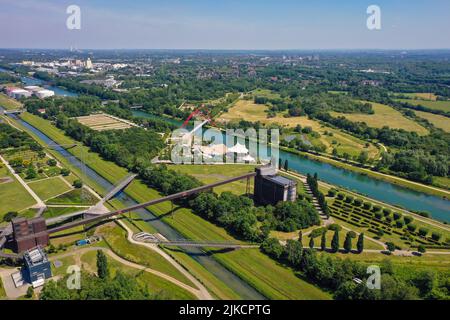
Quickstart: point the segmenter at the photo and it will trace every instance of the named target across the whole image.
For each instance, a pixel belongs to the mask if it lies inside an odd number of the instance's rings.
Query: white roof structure
[[[228,152],[231,153],[244,154],[248,154],[249,150],[243,145],[242,145],[238,142],[236,145],[228,149]]]
[[[246,156],[242,158],[243,161],[252,162],[256,162],[254,158],[248,154]]]
[[[223,144],[212,144],[214,145],[205,146],[201,146],[200,149],[203,154],[206,155],[214,156],[215,155],[222,155],[226,153],[227,151],[227,147]]]

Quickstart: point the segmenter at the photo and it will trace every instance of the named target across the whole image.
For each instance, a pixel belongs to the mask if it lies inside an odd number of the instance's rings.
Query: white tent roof
[[[247,154],[249,152],[247,148],[239,143],[236,144],[236,145],[228,149],[228,152],[233,153],[243,154]]]
[[[255,162],[255,159],[251,156],[249,154],[242,158],[243,161],[254,162]]]

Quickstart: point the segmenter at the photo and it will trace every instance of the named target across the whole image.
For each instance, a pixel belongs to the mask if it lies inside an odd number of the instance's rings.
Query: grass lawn
[[[435,110],[439,110],[449,112],[450,110],[450,100],[446,101],[431,101],[427,100],[411,99],[396,99],[399,101],[407,103],[415,106],[420,105],[427,108]]]
[[[224,253],[218,252],[214,256],[222,263],[261,292],[270,299],[307,300],[318,300],[331,299],[330,295],[304,280],[299,278],[299,275],[291,269],[281,265],[259,251],[259,249],[247,249],[245,250],[236,250]]]
[[[248,173],[254,171],[255,167],[254,165],[246,165],[232,164],[228,165],[182,165],[170,166],[169,168],[178,172],[188,174],[198,179],[204,183],[207,184],[216,182]],[[218,193],[229,191],[238,195],[245,194],[246,190],[246,180],[241,180],[215,188],[214,191]],[[250,190],[253,191],[253,179],[250,180]]]
[[[437,115],[432,113],[420,111],[414,111],[416,115],[422,118],[427,120],[436,127],[441,129],[447,132],[450,132],[450,118],[441,115]]]
[[[333,253],[332,255],[336,257],[347,258],[352,260],[364,262],[370,264],[375,263],[373,264],[379,263],[386,259],[390,260],[394,265],[401,266],[408,266],[413,269],[433,269],[437,271],[441,271],[448,272],[450,269],[450,255],[435,255],[427,253],[421,256],[412,256],[408,257],[391,255],[387,256],[387,255],[369,252],[364,252],[360,254]],[[329,253],[325,253],[319,252],[319,254],[331,254]]]
[[[46,203],[52,205],[92,205],[98,202],[98,199],[89,191],[85,188],[78,189],[74,189],[58,196],[50,199]]]
[[[28,192],[13,176],[6,167],[1,164],[0,167],[0,178],[5,177],[9,177],[13,180],[10,182],[0,183],[0,193],[1,197],[0,202],[0,221],[3,217],[3,215],[10,211],[16,211],[18,212],[31,206],[36,203],[32,196]]]
[[[447,189],[450,189],[450,178],[448,177],[433,177],[433,184],[439,187]]]
[[[71,188],[59,177],[55,177],[33,182],[31,182],[28,184],[39,197],[44,201],[71,190]]]
[[[157,295],[158,299],[177,300],[196,300],[196,297],[184,289],[170,282],[155,275],[126,266],[116,261],[107,255],[108,263],[110,270],[111,276],[115,276],[118,271],[133,275],[137,282],[147,286],[151,295]],[[83,269],[92,272],[96,272],[96,251],[85,252],[81,257],[81,261]]]
[[[47,219],[50,218],[56,217],[67,214],[80,211],[84,209],[83,208],[75,207],[47,207],[46,211],[43,213],[43,217]]]
[[[0,299],[6,298],[6,292],[5,292],[1,278],[0,279]]]
[[[393,108],[389,106],[373,102],[369,102],[372,106],[375,113],[373,114],[349,114],[333,112],[331,114],[335,117],[339,116],[343,116],[351,121],[358,122],[365,122],[368,126],[377,128],[381,128],[385,126],[389,126],[391,128],[403,129],[407,131],[412,131],[416,132],[420,135],[424,135],[428,134],[428,130],[412,120],[406,118],[399,112]]]
[[[22,108],[22,104],[16,100],[8,97],[8,96],[2,93],[0,93],[0,107],[3,107],[4,109],[11,110]]]
[[[98,232],[102,234],[105,240],[110,247],[116,254],[129,261],[144,265],[169,275],[189,285],[194,287],[194,284],[182,274],[172,265],[157,253],[148,248],[130,243],[127,239],[126,231],[119,226],[114,224],[109,224],[101,227]]]

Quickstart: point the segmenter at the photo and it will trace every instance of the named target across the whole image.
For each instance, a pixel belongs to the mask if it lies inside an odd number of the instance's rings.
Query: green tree
[[[321,250],[324,251],[326,250],[326,230],[324,230],[321,237]]]
[[[10,222],[19,215],[17,214],[19,213],[12,211],[8,212],[3,216],[3,221],[6,222]]]
[[[312,237],[310,237],[309,246],[310,249],[314,249],[315,243],[314,242],[314,238]]]
[[[302,239],[303,235],[302,230],[299,231],[298,240],[301,244],[302,243]]]
[[[83,185],[82,181],[80,180],[76,180],[73,182],[73,186],[78,189],[80,189]]]
[[[421,253],[425,253],[426,251],[426,250],[425,246],[421,244],[421,245],[418,246],[418,252]]]
[[[360,233],[358,237],[357,244],[357,249],[358,253],[362,253],[364,249],[364,233]]]
[[[284,163],[284,170],[287,171],[288,171],[289,167],[287,158]]]
[[[37,177],[37,173],[35,169],[31,164],[26,171],[25,173],[26,175],[26,179],[33,179]]]
[[[104,254],[102,250],[98,250],[97,253],[97,269],[98,277],[101,279],[105,279],[109,278],[109,270],[107,258],[105,254]]]
[[[346,252],[350,252],[352,248],[352,238],[350,234],[350,233],[349,231],[346,235],[344,242],[344,248]]]
[[[395,251],[396,248],[394,243],[390,242],[387,242],[386,245],[388,250],[391,252]]]
[[[30,299],[33,298],[34,294],[34,290],[32,286],[29,286],[26,292],[26,298]]]
[[[335,253],[339,251],[339,232],[340,231],[336,230],[333,236],[331,244],[331,251]]]
[[[286,246],[285,248],[287,259],[293,266],[298,267],[300,264],[302,256],[303,249],[301,244],[297,241],[293,240],[289,239],[291,240],[287,240]]]
[[[57,165],[57,161],[54,159],[49,159],[47,162],[48,165],[53,167]]]

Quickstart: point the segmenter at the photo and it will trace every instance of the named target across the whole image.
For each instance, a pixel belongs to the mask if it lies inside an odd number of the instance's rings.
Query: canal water
[[[21,79],[25,86],[33,86],[31,85],[37,86],[41,86],[49,90],[55,91],[55,95],[60,96],[74,97],[78,96],[78,94],[74,92],[69,91],[60,87],[48,85],[47,83],[42,80],[36,78],[30,77],[26,77],[22,76]]]
[[[442,198],[419,192],[387,182],[379,180],[363,174],[354,172],[325,163],[309,159],[305,157],[281,150],[280,149],[279,154],[282,161],[288,160],[289,168],[303,174],[312,174],[317,173],[320,179],[331,184],[339,186],[349,190],[354,191],[380,201],[414,211],[422,211],[430,213],[434,219],[442,221],[450,222],[450,201]],[[163,120],[181,127],[182,121],[146,113],[142,111],[133,111],[134,116]]]
[[[199,248],[187,248],[183,250],[195,260],[199,263],[207,270],[214,275],[244,299],[257,300],[265,299],[266,298],[244,281],[223,266],[214,259]],[[77,167],[106,190],[110,190],[115,187],[109,182],[88,166],[84,164],[77,158],[53,141],[42,132],[28,123],[14,115],[9,115],[35,134],[46,144],[51,144],[53,149],[68,160],[73,165]],[[174,229],[165,223],[149,210],[145,209],[141,209],[135,211],[148,223],[156,230],[165,237],[170,240],[182,239],[184,237]],[[122,192],[117,197],[126,207],[139,204]]]
[[[24,84],[26,86],[33,86],[31,85],[40,86],[46,88],[46,89],[54,91],[56,96],[61,96],[74,97],[78,96],[78,94],[74,92],[72,92],[60,87],[48,85],[47,83],[42,80],[33,77],[29,77],[21,76],[21,80]],[[3,68],[0,68],[0,72],[8,72],[10,71]]]

